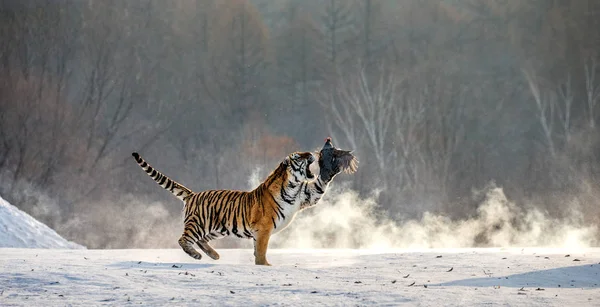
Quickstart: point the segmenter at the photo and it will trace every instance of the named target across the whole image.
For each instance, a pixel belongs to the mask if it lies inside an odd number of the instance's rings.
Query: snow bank
[[[0,247],[23,248],[51,248],[74,249],[82,249],[86,248],[63,238],[52,229],[37,220],[28,214],[20,210],[0,197]]]

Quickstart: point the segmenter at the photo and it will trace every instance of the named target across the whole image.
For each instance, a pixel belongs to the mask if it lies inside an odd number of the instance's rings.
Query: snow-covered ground
[[[179,249],[88,250],[59,236],[56,232],[0,198],[0,306],[96,306],[100,305],[201,306],[254,306],[258,305],[299,306],[472,306],[491,305],[514,306],[600,306],[600,248],[578,248],[583,244],[567,244],[571,240],[559,240],[564,248],[559,249],[537,248],[382,249],[378,250],[320,249],[269,249],[268,256],[273,267],[254,266],[251,249],[217,249],[222,257],[216,262],[206,257],[199,261],[192,259]],[[274,238],[274,246],[286,246],[285,242],[298,242],[315,236],[305,231]],[[372,236],[363,238],[369,241],[386,233],[392,238],[419,231],[375,232],[380,228],[360,226]],[[447,240],[462,236],[458,233],[435,233],[435,238]],[[345,229],[338,224],[335,229]],[[574,231],[579,234],[588,232]]]
[[[33,248],[83,248],[85,247],[69,241],[63,238],[52,229],[16,207],[10,204],[0,197],[0,247]]]
[[[564,249],[523,248],[394,250],[378,251],[356,250],[270,250],[268,255],[273,267],[254,266],[251,249],[219,250],[222,259],[214,261],[206,257],[197,262],[178,249],[148,250],[74,250],[1,248],[0,253],[0,306],[76,306],[83,305],[220,306],[290,305],[299,306],[395,306],[400,305],[415,306],[600,306],[600,248]]]

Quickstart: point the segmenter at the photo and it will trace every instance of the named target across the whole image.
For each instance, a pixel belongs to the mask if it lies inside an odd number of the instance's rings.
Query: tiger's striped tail
[[[169,178],[152,167],[136,152],[133,152],[132,155],[143,170],[155,181],[162,187],[170,192],[174,195],[180,200],[185,202],[185,199],[193,193],[191,190]]]

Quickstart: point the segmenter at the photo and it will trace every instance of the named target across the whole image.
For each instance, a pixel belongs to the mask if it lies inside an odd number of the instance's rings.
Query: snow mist
[[[356,248],[364,249],[494,247],[549,247],[580,248],[598,245],[598,227],[583,223],[583,214],[576,210],[576,204],[565,202],[565,208],[572,208],[566,218],[555,219],[532,205],[527,209],[517,206],[506,197],[502,188],[492,184],[483,192],[485,196],[471,217],[466,219],[454,220],[442,215],[425,212],[419,220],[412,220],[386,216],[377,203],[377,195],[362,197],[355,191],[345,186],[343,180],[334,180],[325,196],[317,206],[300,212],[288,228],[271,237],[270,248]],[[31,210],[33,214],[47,223],[66,238],[92,248],[179,248],[177,242],[183,228],[181,215],[169,213],[167,206],[182,206],[177,200],[166,204],[156,201],[143,201],[131,195],[124,195],[117,200],[88,203],[69,216],[62,211],[54,200],[28,189],[28,197],[35,197],[39,200]],[[233,238],[226,238],[210,242],[217,248],[252,248],[252,241]],[[264,171],[257,169],[249,177],[248,188],[255,188],[265,176]]]
[[[452,220],[447,217],[426,212],[420,220],[411,220],[397,221],[389,217],[383,216],[377,208],[376,196],[362,198],[354,191],[334,181],[326,195],[317,206],[300,212],[288,228],[272,237],[270,245],[273,248],[348,248],[371,249],[410,248],[416,249],[425,248],[496,247],[549,247],[582,248],[597,244],[597,227],[583,225],[583,215],[574,210],[567,218],[555,219],[535,208],[524,210],[507,199],[501,187],[491,185],[486,189],[484,200],[478,207],[473,217],[461,220]],[[259,176],[253,175],[250,182],[256,180]]]

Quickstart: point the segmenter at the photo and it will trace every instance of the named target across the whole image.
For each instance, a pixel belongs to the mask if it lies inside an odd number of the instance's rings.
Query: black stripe
[[[278,203],[275,203],[276,206],[277,204],[277,209],[279,209],[279,211],[283,211],[283,207]]]
[[[278,219],[281,219],[280,212],[280,210],[276,209],[275,208],[275,212]]]
[[[271,201],[276,204],[280,209],[281,207],[277,201],[275,199],[274,195],[272,193],[268,192],[267,195],[270,196]],[[261,201],[260,203],[262,204],[263,208],[263,213],[264,211],[264,202]]]
[[[282,186],[280,189],[280,195],[283,200],[287,203],[290,204],[293,202],[294,198],[290,197],[287,193],[286,189]]]
[[[198,193],[194,193],[189,199],[187,199],[186,203],[191,204],[192,204],[192,208],[198,208],[197,204],[198,200]],[[193,213],[195,212],[191,212],[191,214],[193,214],[199,218],[200,216],[201,215],[195,214]]]
[[[209,231],[207,232],[211,232],[211,231],[215,225],[214,224],[214,207],[210,204],[209,204],[205,207],[207,207],[207,214],[205,215],[206,223],[205,228]]]
[[[229,223],[230,216],[231,218],[232,210],[232,206],[228,206],[226,207],[225,208],[225,217],[224,217]]]
[[[203,224],[199,222],[194,225],[195,229],[195,230],[198,234],[198,238],[200,239],[205,236],[203,228],[201,227]]]
[[[242,198],[238,198],[237,201],[240,213],[240,216],[242,220],[242,225],[244,229],[244,232],[246,232],[246,226],[245,228],[246,222],[246,209],[244,205],[243,204],[243,200]]]
[[[237,206],[236,211],[236,216],[238,216],[240,217],[240,221],[242,225],[243,230],[242,233],[246,232],[246,229],[244,225],[244,218],[241,206]],[[237,236],[241,238],[243,237],[242,235],[238,233]]]
[[[276,223],[274,218],[272,216],[272,220],[274,229],[276,229]]]
[[[202,202],[201,201],[199,198],[200,198],[200,194],[198,193],[194,193],[190,199],[188,200],[190,204],[191,203],[195,204],[197,205],[194,207],[198,207],[198,204]]]
[[[203,207],[205,211],[204,216],[206,220],[207,218],[207,223],[210,227],[210,220],[212,219],[213,203],[205,203],[207,204],[203,204],[202,208]]]
[[[207,206],[215,202],[216,199],[218,198],[221,191],[210,191],[209,193],[208,191],[208,196],[206,199],[205,203]]]
[[[297,192],[296,190],[296,193],[292,195],[290,195],[293,200],[297,199],[299,195],[302,191],[301,192],[301,187],[300,190],[299,188]]]
[[[215,197],[216,191],[206,191],[208,192],[204,192],[207,194],[205,202],[207,203],[211,203],[213,198]]]
[[[285,216],[282,211],[280,211],[281,219],[284,220],[285,220],[286,217]]]
[[[194,241],[195,241],[197,240],[193,238],[195,237],[190,236],[187,231],[185,231],[183,237],[184,235],[184,239],[185,238],[187,243],[192,243],[192,245]]]
[[[292,161],[291,166],[294,171],[299,171],[300,167],[296,164],[298,163],[293,162]]]
[[[277,204],[276,213],[279,219],[280,218],[285,218],[285,217],[282,212],[283,212],[283,209],[281,205]]]
[[[223,211],[223,206],[217,206],[219,205],[215,206],[214,211],[214,218],[218,220],[219,219],[220,219],[221,212]]]
[[[318,180],[315,184],[316,191],[320,194],[323,194],[324,192],[320,184],[319,185],[319,181]]]
[[[205,217],[206,215],[205,208],[206,202],[197,198],[195,203],[194,203],[196,208],[197,214],[201,217]]]
[[[220,190],[216,191],[212,191],[211,196],[212,196],[208,202],[210,204],[214,203],[216,201],[218,202],[219,199],[224,192],[224,190]]]
[[[218,197],[213,201],[206,204],[207,212],[207,216],[212,219],[216,218],[216,212],[221,205],[221,203],[222,197]]]
[[[237,218],[234,212],[233,218],[232,233],[233,233],[237,236],[238,235],[237,232],[238,232],[237,227]]]
[[[246,212],[245,208],[244,206],[240,206],[240,210],[239,208],[241,218],[242,220],[242,225],[244,229],[244,233],[247,232],[246,223],[247,225]]]
[[[185,227],[187,228],[187,232],[191,233],[193,235],[190,237],[198,239],[200,238],[199,234],[194,228],[194,227],[189,226]]]
[[[311,194],[308,188],[308,184],[304,184],[304,188],[305,200],[310,201],[311,195]]]
[[[218,209],[221,208],[227,207],[225,205],[225,199],[227,199],[231,197],[231,194],[228,192],[230,191],[224,191],[222,196],[217,199],[212,203],[213,207],[212,217],[216,218],[219,216],[218,215],[217,211],[221,211]]]
[[[236,193],[232,191],[230,191],[224,198],[223,200],[222,198],[222,205],[226,206],[230,201],[233,196],[236,196],[234,195],[238,193]]]

